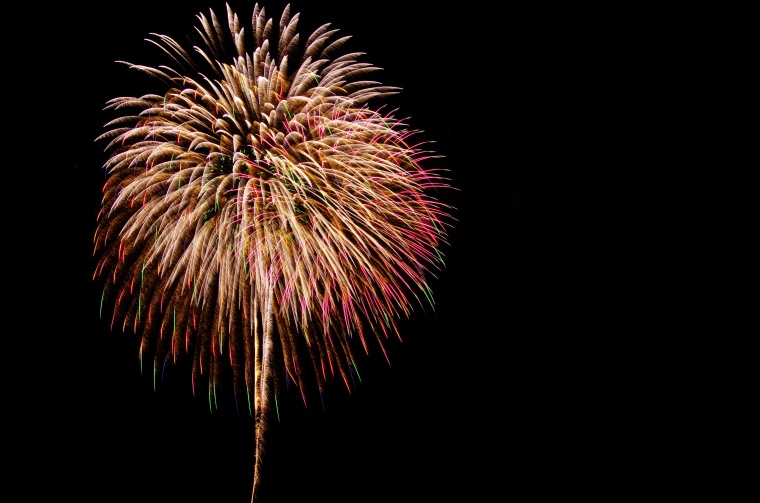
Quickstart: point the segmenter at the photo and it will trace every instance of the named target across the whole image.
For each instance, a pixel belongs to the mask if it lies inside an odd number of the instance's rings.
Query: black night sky
[[[401,87],[400,114],[431,138],[458,191],[446,195],[458,220],[445,250],[447,267],[431,284],[436,300],[436,312],[419,310],[401,324],[404,343],[389,344],[390,368],[378,352],[360,362],[362,382],[350,396],[339,382],[326,392],[323,409],[313,400],[306,409],[296,391],[284,398],[280,421],[270,430],[265,489],[266,502],[465,501],[521,500],[593,492],[600,477],[617,477],[614,459],[631,439],[615,429],[617,413],[606,407],[611,391],[595,372],[608,364],[591,355],[598,350],[590,325],[577,321],[595,309],[585,304],[583,274],[574,258],[582,254],[573,205],[579,195],[567,186],[568,174],[596,161],[583,152],[589,146],[577,120],[598,81],[584,77],[589,60],[596,61],[582,15],[540,7],[526,8],[467,2],[409,9],[414,2],[393,0],[380,3],[291,1],[292,12],[301,12],[300,32],[306,34],[325,22],[351,37],[351,48],[367,53],[362,59],[384,69],[375,76],[384,83]],[[248,503],[253,470],[253,421],[229,400],[212,413],[206,396],[192,397],[186,368],[169,369],[155,392],[150,375],[140,375],[135,335],[113,331],[98,316],[100,291],[93,279],[92,241],[99,207],[105,144],[95,142],[108,116],[101,110],[110,97],[138,94],[134,73],[115,60],[139,63],[157,53],[144,39],[152,31],[181,38],[196,27],[196,14],[212,8],[223,15],[224,2],[138,0],[126,3],[58,4],[46,9],[45,51],[60,99],[54,127],[60,147],[55,157],[55,192],[65,206],[46,228],[65,227],[54,269],[63,276],[56,286],[56,330],[44,336],[47,397],[40,406],[47,423],[39,447],[39,467],[62,500],[81,501]],[[247,25],[254,4],[235,0],[230,4]],[[268,16],[278,20],[285,1],[264,1]]]

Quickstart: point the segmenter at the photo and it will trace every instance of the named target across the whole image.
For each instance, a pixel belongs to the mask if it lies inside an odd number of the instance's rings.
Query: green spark
[[[434,248],[434,250],[438,257],[440,261],[444,266],[445,268],[445,263],[442,256],[437,248]]]
[[[362,382],[361,377],[359,373],[358,369],[354,360],[352,359],[351,358],[351,362],[354,368],[358,378],[359,378],[360,383]]]
[[[423,292],[427,298],[430,304],[433,311],[435,311],[434,300],[433,302],[432,294],[429,290],[427,284],[426,284],[422,286],[422,288]]]

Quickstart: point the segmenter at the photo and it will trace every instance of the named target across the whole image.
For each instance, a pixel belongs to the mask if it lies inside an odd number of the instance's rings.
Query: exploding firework
[[[192,387],[207,379],[210,397],[226,382],[255,419],[255,461],[252,502],[260,484],[264,434],[284,382],[296,383],[305,403],[311,388],[323,393],[326,380],[340,378],[350,391],[356,369],[356,352],[383,347],[389,337],[399,337],[397,320],[410,315],[413,306],[433,302],[428,279],[444,266],[439,249],[445,243],[452,209],[432,195],[451,186],[439,170],[421,167],[437,157],[394,112],[383,112],[385,98],[400,91],[367,78],[376,68],[358,60],[362,53],[340,53],[349,37],[338,37],[329,24],[321,26],[303,42],[296,30],[299,16],[285,6],[276,32],[273,23],[258,4],[254,6],[250,39],[228,4],[226,27],[214,12],[198,15],[201,43],[188,50],[169,36],[154,34],[149,40],[170,57],[169,64],[156,67],[125,63],[160,82],[159,93],[111,99],[105,108],[118,115],[97,140],[107,140],[103,202],[94,239],[97,261],[95,278],[104,284],[101,310],[112,305],[111,326],[140,334],[140,360],[151,360],[153,374],[183,358],[192,360]]]

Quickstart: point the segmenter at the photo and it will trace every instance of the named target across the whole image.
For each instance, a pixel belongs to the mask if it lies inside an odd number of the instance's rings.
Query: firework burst
[[[438,156],[413,139],[418,134],[390,112],[383,113],[383,99],[400,91],[367,78],[377,68],[359,61],[360,53],[340,53],[349,37],[340,37],[326,23],[302,41],[296,29],[299,16],[285,7],[277,27],[258,4],[253,9],[251,36],[243,29],[237,15],[227,6],[226,26],[211,9],[209,17],[198,14],[200,43],[189,50],[168,36],[155,34],[149,40],[170,57],[169,64],[156,67],[125,63],[160,82],[159,93],[111,99],[105,107],[118,115],[97,140],[107,140],[103,204],[94,238],[97,261],[95,277],[104,283],[102,307],[112,305],[111,326],[141,334],[140,359],[151,359],[154,375],[165,365],[186,357],[192,359],[192,386],[207,378],[210,396],[228,375],[238,403],[246,404],[255,421],[256,448],[252,500],[260,483],[264,433],[284,380],[295,382],[306,403],[309,389],[324,391],[326,379],[340,378],[350,390],[356,370],[356,351],[383,350],[388,337],[398,336],[397,320],[410,315],[413,306],[432,302],[428,279],[444,265],[439,250],[445,243],[451,208],[431,195],[450,186],[440,171],[421,167]]]

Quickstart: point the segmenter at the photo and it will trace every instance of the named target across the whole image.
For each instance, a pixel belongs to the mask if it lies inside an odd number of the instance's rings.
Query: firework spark
[[[246,404],[255,421],[255,463],[251,501],[256,501],[261,474],[264,435],[283,382],[289,379],[299,388],[305,402],[314,384],[321,394],[327,379],[338,377],[350,391],[356,369],[356,350],[368,352],[372,343],[385,352],[384,343],[391,335],[398,336],[397,320],[410,315],[413,304],[433,303],[428,281],[443,265],[440,249],[446,242],[451,208],[431,195],[450,186],[440,170],[423,169],[422,164],[437,158],[393,112],[383,113],[383,99],[400,91],[367,78],[376,68],[358,60],[362,53],[339,53],[349,37],[338,37],[328,23],[315,30],[303,44],[296,28],[300,16],[284,8],[276,33],[262,6],[254,5],[251,38],[227,4],[226,27],[214,12],[198,15],[201,43],[189,50],[166,35],[152,34],[148,40],[168,54],[172,66],[128,65],[160,81],[159,94],[111,99],[105,107],[118,115],[97,140],[107,140],[103,202],[94,239],[97,264],[94,279],[104,282],[102,305],[112,305],[111,326],[141,334],[140,359],[151,358],[154,375],[181,358],[192,358],[192,386],[207,377],[210,396],[229,374],[237,401]]]

